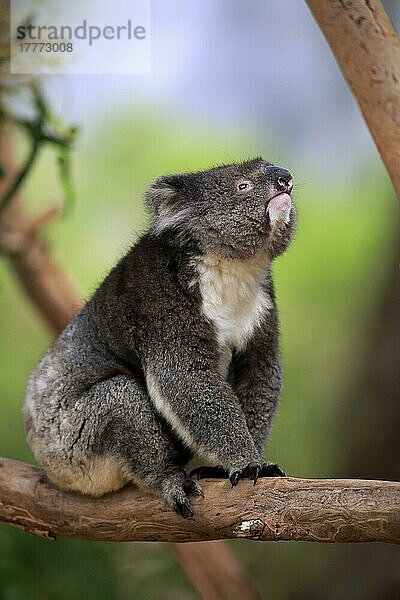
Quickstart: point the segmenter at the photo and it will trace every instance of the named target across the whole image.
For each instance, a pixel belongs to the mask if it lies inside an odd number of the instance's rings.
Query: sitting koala
[[[148,231],[117,264],[36,367],[28,382],[24,410],[27,439],[38,461],[46,468],[49,479],[61,488],[95,496],[104,495],[132,481],[151,489],[184,517],[192,515],[188,494],[203,494],[199,484],[183,469],[194,454],[200,454],[218,465],[195,469],[197,476],[226,476],[234,486],[242,476],[255,482],[260,475],[275,476],[284,474],[277,465],[263,462],[263,448],[279,398],[282,380],[279,358],[277,314],[270,271],[271,261],[287,248],[294,234],[295,209],[291,199],[292,177],[288,171],[258,158],[241,163],[218,167],[205,171],[157,177],[145,195],[153,219]]]

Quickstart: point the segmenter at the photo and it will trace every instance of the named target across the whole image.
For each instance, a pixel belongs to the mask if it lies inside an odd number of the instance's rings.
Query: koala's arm
[[[235,356],[231,368],[231,380],[234,391],[240,402],[246,418],[247,425],[259,452],[262,457],[265,444],[277,406],[282,386],[282,376],[279,355],[276,312],[274,311],[259,328],[244,350]]]
[[[241,470],[250,465],[260,465],[262,459],[250,432],[240,403],[229,384],[218,371],[218,359],[209,355],[209,349],[199,347],[198,343],[194,346],[182,336],[178,343],[169,344],[165,339],[158,349],[153,345],[146,358],[146,378],[148,390],[156,408],[163,416],[182,440],[194,451],[202,454],[228,469],[230,474]]]

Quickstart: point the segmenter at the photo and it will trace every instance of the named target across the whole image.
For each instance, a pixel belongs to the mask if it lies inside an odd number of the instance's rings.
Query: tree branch
[[[31,170],[42,146],[46,143],[50,143],[59,146],[62,151],[59,157],[61,181],[66,193],[66,197],[70,199],[73,195],[73,191],[70,176],[68,154],[77,132],[77,127],[67,127],[63,133],[51,131],[51,123],[55,120],[40,87],[32,81],[30,87],[33,98],[34,108],[37,114],[35,118],[31,120],[24,119],[12,114],[6,109],[0,106],[0,123],[11,124],[22,126],[28,133],[30,144],[30,148],[24,163],[19,171],[3,193],[3,197],[0,200],[0,213],[7,207],[14,198]]]
[[[195,518],[187,521],[175,514],[161,501],[130,486],[118,492],[99,499],[93,499],[76,494],[63,492],[51,485],[42,469],[14,460],[0,458],[0,521],[50,539],[60,536],[106,541],[159,541],[180,542],[239,538],[264,541],[295,540],[326,542],[368,542],[375,541],[400,543],[400,482],[357,480],[308,480],[289,478],[260,479],[255,487],[250,481],[242,481],[233,490],[227,480],[205,480],[202,484],[206,499],[193,498]]]
[[[18,197],[14,197],[12,201],[0,215],[0,252],[7,256],[11,267],[27,297],[29,298],[48,327],[56,334],[60,333],[77,312],[81,304],[80,297],[70,279],[51,256],[41,233],[39,219],[30,217],[23,208]],[[0,181],[0,193],[9,186],[13,176],[13,168],[11,152],[10,132],[3,127],[1,131],[0,142],[0,155],[2,163],[6,166],[6,176]]]
[[[26,159],[21,169],[7,191],[4,196],[0,201],[0,212],[5,209],[14,197],[21,186],[32,167],[38,154],[41,142],[41,139],[33,139],[30,150]]]
[[[306,0],[309,7],[328,42],[343,74],[348,82],[382,158],[399,198],[400,197],[400,42],[391,22],[379,0],[359,0],[355,2],[340,0]]]

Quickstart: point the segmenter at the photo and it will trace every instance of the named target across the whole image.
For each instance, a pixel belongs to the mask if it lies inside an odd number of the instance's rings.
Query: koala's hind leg
[[[73,403],[63,415],[63,422],[68,419],[68,429],[74,432],[73,444],[66,444],[70,449],[69,462],[56,468],[51,464],[47,466],[49,478],[61,487],[96,496],[118,489],[130,481],[142,484],[161,497],[177,512],[186,517],[192,514],[188,494],[202,494],[201,489],[189,476],[183,467],[190,457],[189,453],[174,436],[169,427],[156,412],[145,389],[135,379],[120,375],[98,383]]]

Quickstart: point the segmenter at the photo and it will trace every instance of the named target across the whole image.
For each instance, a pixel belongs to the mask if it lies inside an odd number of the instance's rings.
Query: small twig
[[[41,213],[37,216],[33,218],[26,235],[30,236],[38,233],[56,218],[60,215],[61,211],[61,207],[59,204],[55,204],[48,207]]]
[[[23,127],[28,133],[31,143],[31,147],[25,162],[5,192],[0,200],[0,213],[5,209],[15,196],[31,170],[36,159],[43,144],[48,143],[55,145],[60,148],[61,152],[59,159],[61,182],[65,193],[66,201],[71,201],[73,197],[73,189],[71,181],[68,156],[67,152],[71,147],[72,143],[75,138],[77,131],[76,127],[70,127],[61,134],[51,130],[56,121],[48,107],[45,99],[40,89],[35,83],[31,83],[31,90],[34,98],[37,117],[32,120],[22,118],[15,115],[3,106],[0,111],[0,120],[4,123],[12,123],[13,125]]]
[[[0,213],[4,210],[14,197],[18,191],[32,167],[38,154],[39,149],[42,141],[40,138],[34,138],[33,140],[31,149],[25,162],[23,166],[16,176],[14,180],[11,184],[9,188],[5,193],[0,201]]]

